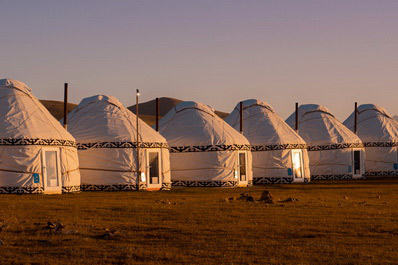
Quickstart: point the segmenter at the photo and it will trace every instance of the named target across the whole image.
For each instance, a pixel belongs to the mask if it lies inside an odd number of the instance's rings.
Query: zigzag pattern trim
[[[86,185],[80,185],[80,190],[83,191],[136,191],[137,189],[137,185],[126,184],[106,185],[90,185],[84,184]]]
[[[294,178],[292,177],[254,177],[253,179],[253,183],[254,185],[273,184],[290,184],[294,183]],[[302,183],[309,183],[309,179],[305,178],[304,178]]]
[[[367,171],[366,173],[365,171],[365,176],[373,176],[371,177],[376,176],[398,176],[398,171]]]
[[[343,143],[341,144],[334,144],[324,145],[312,146],[308,146],[308,151],[316,151],[329,150],[333,150],[351,148],[363,148],[365,144],[361,143]]]
[[[333,175],[311,175],[311,181],[314,180],[352,180],[353,178],[354,177],[350,174],[337,174]]]
[[[234,187],[238,186],[238,181],[183,181],[173,180],[172,183],[173,186],[188,187]]]
[[[392,141],[388,142],[364,142],[364,146],[367,147],[396,147],[398,146],[398,142],[395,142]]]
[[[92,148],[137,148],[137,143],[135,142],[127,141],[125,142],[102,142],[82,143],[77,143],[77,148],[80,150],[86,150]],[[140,147],[138,148],[168,148],[168,144],[167,143],[159,142],[139,142],[138,146]]]
[[[42,187],[0,187],[0,194],[40,194],[44,193],[44,188]]]
[[[293,183],[294,180],[293,177],[253,177],[253,183],[254,185],[269,184],[288,184]]]
[[[19,146],[30,145],[51,146],[59,146],[76,147],[76,142],[71,140],[53,139],[28,138],[0,138],[0,146]]]
[[[129,191],[146,190],[147,187],[145,183],[140,183],[138,189],[136,184],[120,184],[106,185],[102,185],[84,184],[80,185],[80,190],[83,191]]]
[[[250,145],[242,145],[235,144],[231,145],[214,145],[194,146],[174,146],[170,147],[170,153],[179,153],[198,152],[207,152],[228,151],[232,151],[245,150],[250,151],[251,148]]]
[[[80,185],[77,185],[73,186],[63,186],[62,189],[62,193],[70,193],[79,192],[80,190]]]
[[[172,183],[170,182],[166,183],[162,183],[162,185],[161,190],[171,190]]]
[[[279,145],[261,145],[251,146],[251,151],[255,151],[253,152],[260,151],[270,151],[277,150],[296,149],[307,149],[307,145],[305,144],[281,144]]]

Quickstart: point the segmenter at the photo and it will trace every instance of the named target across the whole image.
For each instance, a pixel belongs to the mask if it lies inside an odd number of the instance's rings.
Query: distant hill
[[[147,102],[139,103],[139,116],[151,126],[155,124],[156,114],[156,108],[155,103],[156,105],[156,99],[148,101]],[[160,118],[161,118],[169,112],[173,107],[182,102],[183,102],[183,100],[172,98],[166,97],[163,97],[159,98],[159,108],[160,106],[159,113]],[[224,118],[229,114],[224,112],[218,111],[216,109],[215,113],[220,117],[224,119]],[[135,105],[128,107],[128,109],[135,113]]]
[[[62,117],[63,119],[63,112],[64,104],[62,101],[48,100],[40,100],[40,101],[54,117],[58,120],[60,120]],[[78,104],[68,103],[68,112],[72,111],[77,105]]]
[[[141,119],[145,121],[148,125],[153,126],[156,121],[156,108],[155,106],[156,100],[152,100],[147,102],[139,103],[139,115]],[[58,121],[63,118],[63,101],[47,100],[40,100],[41,102]],[[160,118],[167,114],[174,106],[183,101],[184,100],[175,99],[173,98],[163,97],[159,99],[159,108],[160,106],[159,112]],[[216,114],[220,117],[224,119],[228,114],[228,113],[223,112],[215,110]],[[72,111],[77,105],[73,103],[68,103],[68,112]],[[131,106],[127,108],[135,114],[135,105]]]

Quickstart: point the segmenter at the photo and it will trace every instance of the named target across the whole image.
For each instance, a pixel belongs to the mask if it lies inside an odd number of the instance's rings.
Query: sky
[[[85,97],[100,94],[113,95],[128,107],[135,103],[135,89],[140,89],[142,95],[139,101],[147,101],[159,97],[171,97],[202,102],[222,111],[230,112],[239,101],[253,98],[266,101],[284,118],[294,111],[294,102],[326,105],[342,121],[352,112],[355,100],[360,104],[373,103],[384,107],[392,114],[398,114],[398,1],[392,0],[243,0],[160,0],[156,1],[98,0],[42,1],[0,0],[0,78],[12,78],[26,83],[40,99],[63,100],[63,82],[69,82],[71,102],[78,103]]]

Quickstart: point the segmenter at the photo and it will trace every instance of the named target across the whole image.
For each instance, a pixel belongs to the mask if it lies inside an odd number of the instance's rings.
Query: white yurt
[[[0,118],[1,122],[0,129],[0,193],[43,193],[50,194],[75,192],[80,190],[80,178],[78,158],[75,140],[49,112],[33,94],[30,88],[22,82],[10,79],[1,79],[0,84]]]
[[[111,96],[99,95],[83,99],[78,106],[71,111],[68,116],[68,130],[76,139],[78,146],[78,150],[82,183],[81,187],[82,191],[117,191],[169,189],[171,185],[170,176],[170,166],[168,146],[164,137],[154,130],[139,118],[138,123],[139,138],[137,143],[136,115],[123,106],[117,99]],[[137,149],[139,158],[137,164]]]
[[[215,114],[214,109],[204,104],[190,101],[186,101],[177,105],[166,114],[159,122],[159,132],[166,138],[170,148],[171,172],[172,182],[174,186],[205,187],[224,187],[247,186],[252,183],[252,159],[250,149],[250,145],[247,139]]]
[[[311,179],[316,180],[322,179],[331,180],[349,179],[362,177],[365,172],[364,163],[364,159],[365,153],[362,141],[351,131],[335,118],[329,109],[323,106],[312,104],[305,104],[298,107],[298,133],[307,143],[310,162]],[[293,129],[295,125],[295,113],[293,113],[286,121]]]
[[[366,152],[365,175],[368,176],[398,176],[398,154],[397,150],[398,146],[398,124],[383,107],[372,104],[365,104],[358,107],[357,134],[363,142],[365,147]],[[353,112],[346,120],[344,123],[349,129],[354,130],[354,117],[355,113]]]
[[[308,182],[310,179],[309,160],[307,150],[307,146],[304,140],[276,113],[272,107],[265,102],[253,99],[242,101],[242,128],[244,136],[249,140],[253,159],[253,184],[259,184],[276,183],[280,184],[298,182]],[[240,130],[240,103],[238,103],[230,115],[224,120],[237,130]]]

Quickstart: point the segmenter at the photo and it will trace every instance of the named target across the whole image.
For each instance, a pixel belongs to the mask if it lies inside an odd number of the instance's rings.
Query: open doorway
[[[155,189],[160,189],[162,185],[160,161],[160,151],[158,150],[152,151],[152,150],[147,152],[148,169],[147,188],[148,190]]]
[[[62,193],[61,173],[60,164],[60,159],[59,148],[42,148],[42,167],[44,187],[44,193]]]
[[[238,181],[240,185],[246,185],[248,184],[247,169],[247,156],[246,152],[238,152]]]
[[[301,150],[292,150],[292,159],[293,177],[296,179],[302,179],[304,175],[303,161],[302,152]]]
[[[362,171],[362,163],[361,150],[359,149],[354,149],[353,152],[353,164],[352,162],[353,170],[353,177],[355,178],[362,177],[363,172]]]

